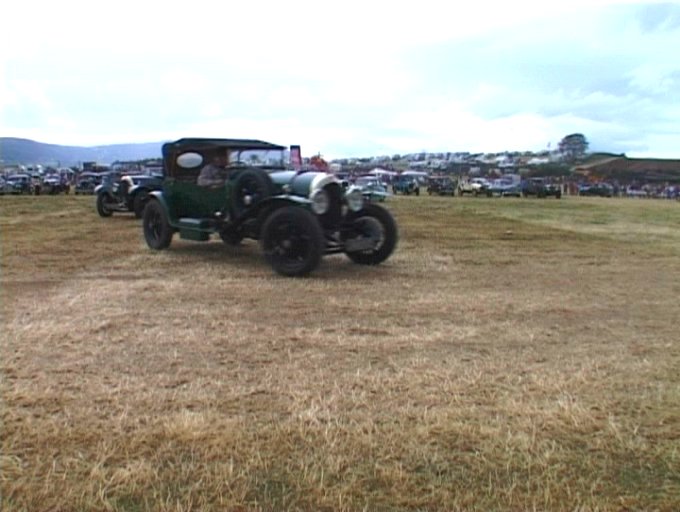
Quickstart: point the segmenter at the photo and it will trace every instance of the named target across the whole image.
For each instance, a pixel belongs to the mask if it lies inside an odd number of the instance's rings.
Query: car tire
[[[143,231],[145,240],[147,244],[151,249],[158,250],[166,249],[170,246],[174,232],[169,223],[167,215],[162,205],[156,200],[149,200],[145,206],[142,218]]]
[[[237,218],[254,205],[273,194],[274,188],[273,183],[270,177],[264,170],[255,168],[249,168],[237,172],[232,179],[231,198],[231,212]]]
[[[304,276],[318,267],[324,252],[325,245],[323,232],[320,223],[312,213],[299,207],[287,206],[278,209],[271,213],[264,223],[260,235],[262,249],[266,260],[276,272],[282,275],[292,277]]]
[[[97,194],[96,204],[96,208],[98,213],[101,217],[106,218],[112,216],[113,211],[107,208],[105,199],[105,194],[99,193],[101,194]]]
[[[148,191],[144,190],[139,190],[135,195],[132,203],[134,215],[138,219],[142,218],[145,206],[149,198]]]
[[[354,232],[367,236],[380,236],[380,241],[376,247],[372,249],[364,251],[352,252],[345,251],[346,256],[355,263],[366,265],[377,265],[388,259],[395,249],[398,239],[398,232],[396,223],[389,211],[377,205],[368,204],[365,208],[358,212],[349,214],[347,220]],[[346,235],[346,239],[351,235]]]

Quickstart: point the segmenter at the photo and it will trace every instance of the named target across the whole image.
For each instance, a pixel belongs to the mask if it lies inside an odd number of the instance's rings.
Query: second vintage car
[[[143,232],[147,245],[156,251],[169,248],[175,233],[185,240],[208,241],[215,233],[228,245],[237,245],[245,238],[258,240],[266,260],[277,273],[287,276],[303,276],[315,270],[325,254],[343,253],[356,264],[377,265],[388,259],[396,247],[398,236],[397,225],[389,211],[374,203],[366,201],[361,190],[353,185],[345,189],[336,177],[326,172],[290,170],[285,155],[286,147],[258,140],[185,138],[163,145],[164,182],[161,190],[152,192],[143,214]]]
[[[141,218],[150,192],[161,189],[163,179],[161,175],[120,175],[114,172],[110,172],[105,177],[100,185],[96,186],[95,191],[97,196],[96,203],[97,212],[102,217],[109,217],[115,212],[133,212],[137,218]]]

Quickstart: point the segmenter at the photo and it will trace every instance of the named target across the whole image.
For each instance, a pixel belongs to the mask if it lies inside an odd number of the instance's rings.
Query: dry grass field
[[[279,278],[265,263],[252,240],[237,248],[175,240],[168,251],[154,254],[143,243],[139,221],[120,214],[105,220],[96,216],[93,197],[0,197],[1,377],[0,507],[3,511],[450,510],[678,511],[680,505],[680,202],[587,198],[550,199],[394,197],[387,204],[399,222],[401,239],[396,254],[379,268],[359,267],[340,255],[326,258],[317,272],[307,279]]]

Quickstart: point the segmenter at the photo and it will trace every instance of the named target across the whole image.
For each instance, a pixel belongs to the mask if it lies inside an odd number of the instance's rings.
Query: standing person
[[[209,187],[221,187],[225,182],[226,177],[225,176],[226,156],[222,153],[218,153],[213,156],[212,161],[203,167],[200,172],[196,183],[200,186]]]

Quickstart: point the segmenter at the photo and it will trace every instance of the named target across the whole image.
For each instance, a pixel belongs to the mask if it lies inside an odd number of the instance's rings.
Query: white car
[[[469,180],[460,181],[458,187],[459,195],[469,194],[473,194],[476,196],[482,194],[486,194],[490,187],[490,182],[484,178],[475,177]]]

